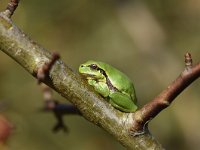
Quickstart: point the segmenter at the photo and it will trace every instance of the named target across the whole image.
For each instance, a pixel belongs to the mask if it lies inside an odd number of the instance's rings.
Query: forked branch
[[[133,115],[134,120],[131,130],[133,133],[133,135],[136,135],[143,132],[144,128],[145,125],[152,119],[157,115],[164,109],[168,107],[175,98],[187,87],[195,80],[199,77],[200,77],[200,63],[199,63],[194,66],[192,66],[192,58],[190,53],[186,53],[185,56],[185,68],[184,70],[175,81],[174,81],[164,90],[156,97],[151,101],[147,104],[143,106],[140,110],[136,111]]]

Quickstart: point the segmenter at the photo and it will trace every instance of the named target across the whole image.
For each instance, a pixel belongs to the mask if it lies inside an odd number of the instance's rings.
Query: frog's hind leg
[[[109,96],[111,105],[116,108],[122,111],[127,112],[135,112],[137,110],[137,106],[134,103],[130,96],[127,95],[119,92],[113,92],[115,93],[111,93]]]

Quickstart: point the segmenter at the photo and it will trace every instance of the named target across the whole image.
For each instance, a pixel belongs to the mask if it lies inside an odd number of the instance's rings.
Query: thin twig
[[[192,58],[190,54],[188,53],[186,53],[185,58],[185,64],[186,68],[175,81],[174,81],[164,90],[156,97],[151,101],[147,104],[143,106],[140,110],[136,111],[133,115],[133,117],[135,120],[131,129],[132,135],[137,135],[144,132],[144,126],[152,119],[157,115],[164,109],[169,106],[174,99],[187,87],[195,80],[200,76],[200,63],[199,63],[194,66],[192,66]]]
[[[185,69],[189,70],[190,69],[192,68],[193,64],[193,62],[192,57],[190,53],[186,53],[185,56]]]
[[[52,89],[47,86],[44,84],[42,84],[42,89],[44,97],[45,104],[43,109],[42,110],[46,112],[53,112],[54,115],[57,121],[56,125],[53,127],[53,131],[56,132],[59,130],[62,130],[67,133],[68,129],[63,120],[63,116],[66,115],[76,114],[80,115],[81,114],[77,108],[73,105],[69,104],[63,104],[53,99]]]
[[[7,17],[11,18],[11,17],[14,13],[16,9],[18,6],[20,0],[11,0],[8,4],[5,11],[3,12],[5,13]]]
[[[45,105],[43,109],[45,111],[53,111],[57,113],[60,113],[61,115],[76,114],[80,115],[81,113],[79,111],[74,105],[70,104],[65,104],[61,103],[53,98],[53,92],[51,88],[44,84],[41,85],[42,89],[44,98]]]
[[[50,62],[46,63],[40,68],[38,69],[37,74],[38,84],[39,84],[47,78],[49,77],[49,73],[52,67],[55,63],[60,57],[59,54],[54,52],[52,55],[52,58]]]

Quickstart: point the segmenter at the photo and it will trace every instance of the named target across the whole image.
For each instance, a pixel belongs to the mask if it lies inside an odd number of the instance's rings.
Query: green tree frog
[[[80,74],[84,76],[83,77],[87,79],[89,85],[93,86],[96,92],[97,92],[101,95],[106,98],[111,105],[121,111],[126,112],[135,112],[137,108],[136,103],[137,100],[133,84],[130,80],[126,75],[115,68],[105,63],[97,61],[90,60],[80,65],[79,70]]]

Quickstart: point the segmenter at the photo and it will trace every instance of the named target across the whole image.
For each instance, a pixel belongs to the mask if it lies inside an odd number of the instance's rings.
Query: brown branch
[[[143,106],[140,110],[136,111],[133,115],[134,120],[133,125],[131,128],[132,135],[137,135],[143,133],[144,133],[144,128],[147,123],[157,115],[164,109],[168,107],[175,98],[187,87],[195,80],[200,76],[200,63],[199,63],[194,66],[192,66],[192,59],[190,54],[188,53],[186,53],[185,58],[185,65],[186,67],[184,71],[180,74],[178,78],[174,81],[164,90],[156,97],[151,101],[147,104]]]
[[[8,4],[5,11],[3,12],[5,13],[7,17],[11,18],[11,17],[14,13],[16,9],[18,6],[20,0],[11,0]]]
[[[46,81],[44,80],[49,78],[49,73],[52,67],[55,63],[60,57],[59,54],[54,52],[53,54],[52,52],[52,57],[50,61],[50,62],[45,63],[44,65],[37,70],[37,75],[38,83],[39,85],[42,81]]]
[[[192,57],[190,53],[186,53],[185,56],[185,66],[188,71],[189,68],[190,70],[193,65],[193,62]]]

